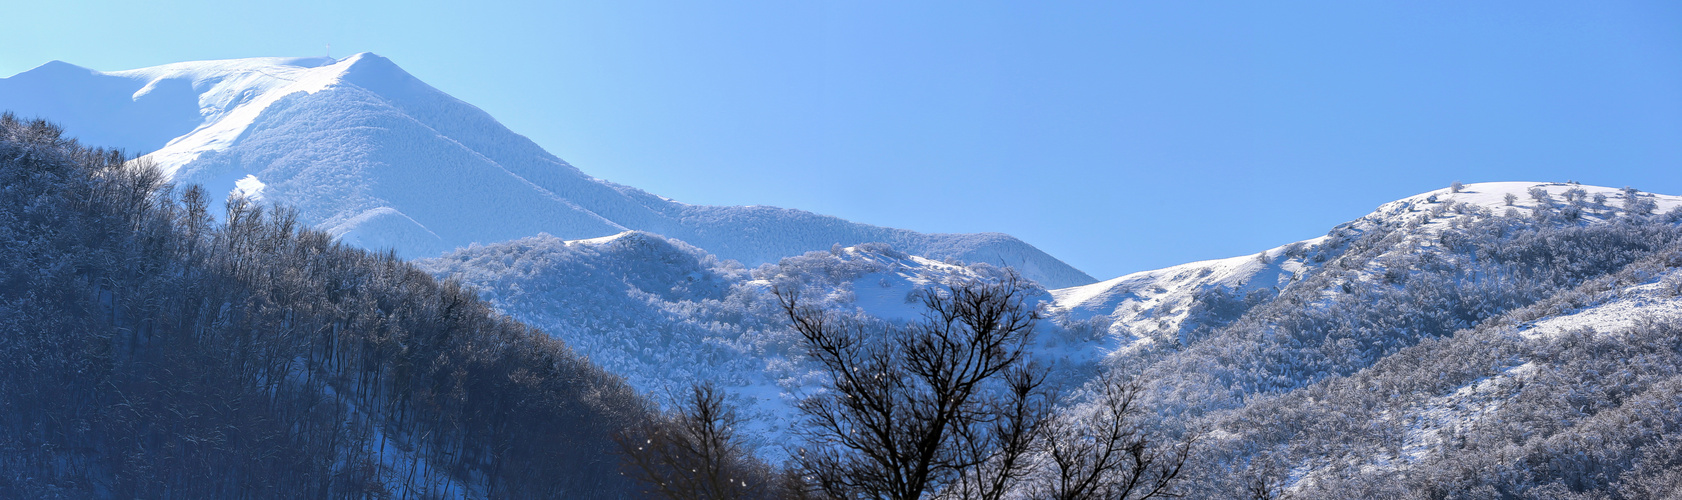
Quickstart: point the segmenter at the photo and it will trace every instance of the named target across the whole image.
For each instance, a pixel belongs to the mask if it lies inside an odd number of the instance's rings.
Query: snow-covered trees
[[[1193,431],[1177,442],[1166,442],[1160,437],[1151,435],[1144,425],[1146,414],[1137,398],[1144,386],[1136,380],[1128,380],[1116,371],[1107,371],[1092,383],[1093,396],[1088,406],[1074,408],[1055,415],[1048,424],[1045,457],[1050,464],[1030,487],[1033,497],[1061,500],[1110,499],[1139,500],[1176,494],[1175,483],[1191,454],[1199,436]]]
[[[1542,319],[1571,313],[1620,296],[1636,295],[1635,303],[1652,304],[1667,284],[1657,277],[1682,260],[1682,229],[1668,216],[1629,217],[1604,222],[1551,215],[1534,221],[1470,211],[1420,227],[1379,217],[1325,263],[1235,319],[1167,352],[1126,357],[1124,362],[1144,364],[1144,402],[1159,409],[1158,423],[1172,426],[1186,416],[1201,416],[1216,430],[1187,467],[1187,483],[1195,494],[1220,498],[1244,496],[1258,491],[1312,497],[1370,497],[1434,491],[1447,495],[1478,491],[1541,491],[1545,484],[1559,480],[1567,492],[1603,492],[1615,499],[1629,481],[1597,479],[1634,473],[1629,459],[1648,452],[1591,452],[1573,443],[1618,443],[1612,449],[1652,451],[1651,429],[1628,433],[1599,430],[1594,422],[1624,421],[1624,411],[1638,411],[1601,380],[1616,374],[1662,379],[1675,370],[1655,352],[1610,354],[1609,342],[1668,346],[1660,330],[1640,330],[1655,340],[1638,340],[1616,333],[1562,358],[1584,367],[1543,386],[1524,384],[1537,404],[1576,393],[1589,394],[1571,410],[1520,410],[1531,403],[1490,406],[1500,417],[1471,412],[1463,418],[1478,425],[1444,438],[1420,437],[1420,426],[1440,410],[1430,398],[1455,399],[1458,392],[1529,361],[1535,345],[1519,332]],[[1506,427],[1502,444],[1472,449],[1476,429]],[[1628,362],[1643,359],[1628,370],[1595,364]],[[1455,478],[1498,478],[1490,481],[1464,481]],[[1536,463],[1560,464],[1527,470]],[[1663,477],[1650,470],[1642,478]],[[1212,293],[1199,301],[1222,298]]]
[[[292,211],[233,199],[221,224],[208,218],[204,192],[188,187],[176,198],[155,169],[123,161],[121,154],[82,148],[45,123],[22,123],[7,115],[0,122],[0,254],[0,340],[0,490],[19,497],[377,497],[390,495],[496,497],[618,496],[632,492],[632,483],[618,475],[609,436],[642,413],[644,403],[615,376],[603,372],[547,335],[495,314],[468,289],[435,279],[392,256],[343,247],[323,233],[300,228]]]
[[[1580,205],[1587,202],[1587,191],[1579,186],[1575,186],[1568,189],[1561,196],[1569,203]]]
[[[1626,212],[1631,215],[1647,215],[1651,214],[1658,208],[1656,202],[1648,198],[1641,196],[1639,191],[1630,187],[1623,188],[1624,202],[1624,208]]]

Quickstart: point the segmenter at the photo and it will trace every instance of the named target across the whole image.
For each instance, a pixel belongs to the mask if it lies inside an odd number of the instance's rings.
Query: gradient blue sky
[[[1567,180],[1682,195],[1682,3],[1566,2],[871,2],[506,2],[502,1],[24,2],[9,6],[0,39],[0,75],[11,75],[55,59],[105,71],[189,60],[287,55],[379,53],[445,92],[474,104],[590,174],[690,203],[778,205],[926,232],[1005,231],[1101,278],[1184,262],[1240,255],[1318,234],[1394,199],[1461,181]]]

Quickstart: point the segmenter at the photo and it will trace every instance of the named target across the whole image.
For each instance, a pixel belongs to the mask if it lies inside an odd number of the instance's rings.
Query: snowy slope
[[[1155,270],[1136,273],[1088,285],[1054,290],[1055,308],[1067,321],[1089,321],[1098,316],[1109,321],[1109,333],[1117,338],[1119,348],[1140,347],[1163,339],[1184,343],[1183,335],[1199,327],[1198,305],[1213,293],[1227,293],[1239,299],[1250,297],[1254,300],[1269,297],[1280,287],[1288,284],[1314,265],[1312,261],[1325,237],[1266,250],[1262,254],[1196,262]]]
[[[959,265],[901,253],[883,244],[868,244],[798,255],[751,271],[682,242],[643,232],[627,232],[613,236],[569,241],[547,235],[461,249],[437,258],[415,261],[434,275],[468,283],[506,314],[565,340],[567,344],[608,370],[623,375],[632,386],[659,399],[702,379],[717,382],[752,419],[762,452],[775,457],[799,397],[815,388],[821,375],[805,362],[801,345],[771,293],[772,284],[799,287],[806,298],[837,312],[865,314],[897,322],[920,318],[917,293],[951,279],[991,279],[1002,271],[987,264]],[[1053,366],[1074,385],[1094,368],[1100,349],[1048,322],[1039,336],[1035,359]],[[1032,302],[1048,302],[1051,296],[1040,290]]]
[[[763,206],[731,207],[687,205],[589,176],[513,132],[482,111],[424,84],[381,56],[365,53],[338,60],[319,58],[265,58],[179,63],[127,71],[98,72],[56,61],[0,81],[0,109],[53,119],[86,143],[121,147],[159,165],[179,183],[200,183],[215,194],[239,192],[299,208],[303,219],[353,244],[371,248],[393,248],[406,257],[434,256],[471,243],[490,243],[546,233],[565,239],[593,238],[635,229],[673,237],[751,266],[810,251],[877,241],[926,257],[1011,265],[1037,281],[1056,287],[1090,283],[1094,279],[1026,243],[1004,234],[930,234],[866,225],[802,211]]]
[[[1583,223],[1599,223],[1626,212],[1624,189],[1563,183],[1511,182],[1466,184],[1457,192],[1448,188],[1423,193],[1381,205],[1374,212],[1336,228],[1328,235],[1267,249],[1259,254],[1189,263],[1156,270],[1135,273],[1087,285],[1052,290],[1055,309],[1064,321],[1105,320],[1118,348],[1142,347],[1161,341],[1186,343],[1185,336],[1211,320],[1231,319],[1243,310],[1228,311],[1223,317],[1209,318],[1211,297],[1218,293],[1241,310],[1271,298],[1278,290],[1298,280],[1347,250],[1342,244],[1374,229],[1401,228],[1406,240],[1427,243],[1461,216],[1473,213],[1512,215],[1531,218],[1538,208],[1551,213],[1575,210]],[[1663,213],[1682,205],[1682,197],[1638,192],[1635,199],[1652,204],[1646,210]],[[1381,250],[1372,260],[1416,253],[1418,246],[1405,244]],[[1539,188],[1552,198],[1546,202],[1534,199],[1529,191]],[[1582,190],[1581,200],[1565,201],[1567,191]],[[1516,199],[1511,206],[1505,202],[1509,193]]]

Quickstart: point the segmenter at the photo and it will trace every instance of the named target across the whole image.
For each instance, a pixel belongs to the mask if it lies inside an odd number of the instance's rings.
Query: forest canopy
[[[621,497],[633,495],[637,487],[621,475],[611,436],[650,415],[650,406],[615,375],[604,372],[551,337],[495,313],[468,288],[434,278],[394,256],[342,246],[325,233],[300,226],[296,213],[235,197],[227,200],[220,220],[212,216],[209,195],[195,186],[173,187],[157,169],[114,151],[83,147],[45,121],[23,122],[8,114],[0,120],[0,283],[0,489],[22,497],[312,497],[424,496],[554,497]]]

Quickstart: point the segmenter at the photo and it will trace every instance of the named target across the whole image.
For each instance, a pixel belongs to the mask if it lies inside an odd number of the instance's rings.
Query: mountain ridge
[[[760,206],[734,207],[690,205],[590,176],[498,123],[483,111],[425,84],[382,56],[362,53],[345,58],[263,58],[177,63],[125,71],[98,72],[63,63],[46,65],[0,81],[0,108],[53,118],[87,141],[141,151],[179,183],[200,183],[216,194],[252,186],[266,200],[297,206],[304,219],[349,243],[368,248],[392,248],[405,257],[434,256],[471,243],[488,244],[547,232],[568,239],[599,237],[632,229],[673,237],[751,266],[814,250],[878,241],[927,257],[1012,265],[1046,286],[1059,287],[1096,281],[1090,276],[1016,238],[998,233],[962,234],[926,233],[863,224],[800,210]],[[90,115],[111,110],[153,120],[135,126],[148,134],[96,122]],[[85,111],[75,106],[97,96]]]
[[[1111,333],[1127,344],[1175,339],[1185,343],[1182,337],[1199,327],[1192,307],[1219,287],[1219,293],[1236,294],[1240,301],[1250,294],[1274,292],[1307,275],[1335,255],[1323,252],[1374,227],[1404,225],[1423,216],[1440,223],[1476,207],[1492,213],[1514,210],[1514,216],[1535,217],[1536,210],[1576,210],[1585,221],[1603,222],[1620,210],[1611,203],[1623,203],[1627,189],[1554,182],[1502,181],[1466,184],[1459,189],[1447,188],[1432,190],[1382,204],[1368,214],[1335,227],[1329,234],[1267,249],[1257,254],[1192,262],[1159,269],[1136,272],[1090,284],[1051,290],[1056,299],[1051,308],[1070,320],[1108,319]],[[1682,205],[1682,197],[1638,192],[1635,199],[1650,201],[1649,212],[1667,211]],[[1540,189],[1549,196],[1547,203],[1532,197],[1530,189]],[[1563,200],[1567,191],[1582,190],[1580,201]],[[1426,231],[1437,231],[1442,227],[1425,223]],[[1508,206],[1505,195],[1514,194],[1513,204]]]

